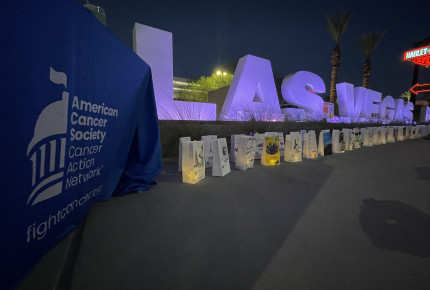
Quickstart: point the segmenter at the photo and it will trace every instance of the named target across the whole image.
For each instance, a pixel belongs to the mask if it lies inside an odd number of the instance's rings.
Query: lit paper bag
[[[387,143],[394,143],[395,141],[395,128],[391,127],[390,127],[388,128],[387,129],[387,138],[386,136]]]
[[[224,176],[230,172],[230,165],[228,151],[227,143],[226,138],[221,138],[212,141],[212,148],[214,148],[213,158],[212,171],[212,176]]]
[[[352,139],[353,141],[352,133],[352,129],[343,128],[342,130],[344,137],[345,147],[345,151],[348,151],[353,149],[353,144]]]
[[[379,129],[380,131],[380,144],[384,145],[385,144],[387,143],[388,131],[388,129],[386,128],[381,128]]]
[[[322,130],[320,133],[318,148],[318,152],[320,156],[331,155],[332,155],[332,140],[330,132],[330,130]]]
[[[256,146],[255,159],[261,159],[262,157],[264,145],[265,139],[265,134],[254,134],[254,138],[256,139]]]
[[[183,137],[179,138],[179,148],[178,165],[178,172],[181,172],[182,170],[182,143],[185,141],[191,141],[191,138],[189,137]]]
[[[245,136],[245,134],[233,134],[231,135],[230,150],[230,160],[233,162],[235,162],[237,152],[238,148],[238,141],[240,136]]]
[[[362,137],[361,130],[358,128],[354,128],[353,130],[355,139],[354,144],[354,149],[358,149],[361,148],[362,142]]]
[[[417,126],[418,128],[418,137],[425,137],[425,133],[426,127],[425,125],[421,125]]]
[[[236,156],[236,161],[235,165],[237,169],[243,170],[243,171],[254,167],[255,154],[256,148],[256,140],[254,137],[250,136],[240,136],[238,139],[238,150]]]
[[[414,138],[413,133],[413,127],[411,126],[407,126],[407,139],[412,139]]]
[[[315,131],[312,130],[307,133],[304,134],[304,139],[303,146],[302,151],[303,149],[303,157],[309,159],[314,159],[318,157],[318,154],[316,136]]]
[[[207,136],[202,136],[201,139],[203,141],[204,149],[204,154],[205,164],[206,168],[210,168],[212,167],[213,157],[214,148],[212,148],[212,141],[217,139],[217,135],[205,135]]]
[[[418,128],[419,130],[418,126],[416,126],[412,128],[412,131],[413,139],[417,139],[419,137],[419,133],[418,130],[419,132]]]
[[[356,137],[357,136],[355,136],[357,132],[352,129],[350,131],[350,146],[349,144],[350,150],[351,150],[355,149]]]
[[[264,150],[262,153],[261,160],[261,164],[266,166],[270,166],[279,165],[280,163],[279,141],[279,137],[277,135],[275,136],[266,136],[264,142]]]
[[[380,145],[380,131],[378,127],[374,127],[370,129],[372,129],[372,145]]]
[[[405,140],[406,128],[407,127],[401,126],[399,127],[397,127],[397,132],[396,130],[397,134],[396,139],[398,141],[403,141]]]
[[[304,134],[308,132],[305,130],[300,130],[300,132],[299,132],[301,136],[302,142],[302,152],[303,154],[304,142]],[[291,131],[290,134],[292,133]]]
[[[182,170],[183,182],[186,183],[194,184],[206,177],[205,176],[205,165],[204,154],[203,141],[184,141],[182,145]]]
[[[344,132],[337,130],[333,130],[332,137],[332,143],[333,153],[344,153],[345,151],[345,147]]]
[[[281,157],[284,156],[285,145],[285,141],[284,138],[283,133],[278,132],[276,133],[279,138],[280,154]]]
[[[362,128],[361,130],[363,137],[363,146],[367,147],[372,146],[371,144],[372,136],[372,132],[370,128]]]
[[[289,162],[297,162],[302,161],[302,141],[301,134],[291,134],[285,136],[285,148],[284,161]]]

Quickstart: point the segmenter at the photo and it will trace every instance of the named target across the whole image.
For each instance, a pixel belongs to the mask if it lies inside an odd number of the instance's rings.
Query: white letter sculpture
[[[345,117],[349,117],[353,121],[357,120],[362,117],[362,118],[366,118],[368,90],[362,87],[355,87],[351,84],[347,83],[340,83],[336,85],[337,93],[339,108],[339,112],[340,116]]]
[[[281,119],[280,112],[280,106],[274,81],[272,69],[270,61],[265,59],[250,55],[246,55],[240,59],[236,69],[220,115],[220,120],[248,120],[252,118],[268,121]]]
[[[133,31],[133,43],[135,53],[147,63],[151,67],[154,91],[158,116],[159,119],[177,120],[216,120],[216,104],[178,101],[174,101],[173,86],[173,60],[172,33],[137,23],[136,22]]]
[[[322,79],[317,75],[313,73],[305,71],[299,71],[292,75],[285,77],[282,83],[281,88],[283,98],[289,103],[304,109],[307,115],[310,119],[317,120],[323,119],[323,104],[324,102],[322,98],[314,93],[325,93],[325,85]]]
[[[381,103],[379,109],[379,113],[380,117],[382,120],[386,120],[390,122],[393,121],[394,117],[395,103],[394,99],[390,96],[386,96],[382,102]]]

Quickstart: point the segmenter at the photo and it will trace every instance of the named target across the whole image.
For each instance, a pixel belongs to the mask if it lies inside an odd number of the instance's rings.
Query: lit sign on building
[[[430,92],[430,84],[423,84],[421,85],[417,83],[418,84],[416,84],[411,88],[410,89],[411,92],[415,94],[417,94],[421,92]]]
[[[430,45],[426,47],[418,48],[404,52],[404,55],[403,60],[406,61],[411,61],[417,64],[426,66],[430,65]]]

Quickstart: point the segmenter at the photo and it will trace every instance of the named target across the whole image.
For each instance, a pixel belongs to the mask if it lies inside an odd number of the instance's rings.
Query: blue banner
[[[0,92],[1,100],[0,111],[1,145],[0,150],[1,170],[0,213],[2,226],[0,267],[1,271],[1,289],[12,288],[26,275],[45,253],[71,232],[84,218],[94,202],[109,199],[114,193],[122,195],[132,191],[148,189],[161,169],[161,154],[158,122],[149,67],[101,24],[75,0],[45,0],[41,1],[10,1],[1,5],[0,52]]]

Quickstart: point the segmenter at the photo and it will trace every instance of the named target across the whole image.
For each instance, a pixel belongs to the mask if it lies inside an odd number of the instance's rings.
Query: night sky
[[[316,0],[282,1],[183,1],[93,0],[89,3],[102,6],[106,10],[108,28],[129,47],[132,48],[132,29],[135,22],[173,32],[174,76],[188,78],[197,78],[203,75],[209,75],[221,66],[229,69],[232,74],[234,65],[240,57],[250,54],[270,60],[275,76],[280,77],[302,70],[312,71],[322,77],[329,92],[331,66],[330,59],[335,42],[327,31],[326,14],[337,14],[341,11],[351,9],[353,13],[345,33],[340,40],[342,55],[338,78],[338,82],[348,82],[358,86],[362,86],[362,70],[365,56],[357,47],[361,34],[372,31],[382,31],[386,32],[371,58],[372,64],[372,73],[370,77],[369,88],[397,98],[411,87],[413,68],[412,63],[402,62],[403,52],[412,48],[413,43],[430,36],[430,1],[381,1],[377,0],[343,1],[321,1]],[[419,83],[430,81],[430,70],[422,67]],[[86,0],[79,0],[81,4]]]

